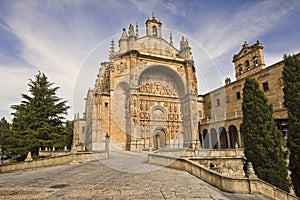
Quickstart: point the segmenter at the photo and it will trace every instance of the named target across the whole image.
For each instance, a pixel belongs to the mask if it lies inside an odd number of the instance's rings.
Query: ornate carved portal
[[[133,123],[133,128],[136,129],[133,141],[135,141],[145,149],[153,148],[157,149],[166,147],[168,145],[174,146],[177,145],[178,147],[181,136],[179,138],[181,128],[182,126],[180,108],[180,101],[175,96],[168,95],[175,92],[172,92],[167,93],[159,92],[166,87],[159,85],[160,90],[149,90],[148,89],[149,93],[144,92],[142,93],[140,89],[142,88],[151,87],[151,85],[143,85],[131,97],[129,103],[129,109],[130,117]]]
[[[174,78],[164,71],[160,71],[161,69],[148,70],[140,76],[137,89],[131,89],[131,95],[129,101],[129,113],[131,124],[131,136],[131,149],[147,149],[152,148],[157,149],[167,147],[179,147],[183,144],[182,129],[182,125],[181,104],[179,94],[183,93],[179,88],[178,83],[179,81],[176,82]]]

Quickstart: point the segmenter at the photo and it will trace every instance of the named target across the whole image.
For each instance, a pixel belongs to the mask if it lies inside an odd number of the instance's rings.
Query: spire
[[[128,38],[127,33],[125,28],[123,28],[122,36],[121,37],[119,41],[118,40],[119,46],[119,53],[123,53],[127,51],[128,50],[127,47],[127,40]]]
[[[183,43],[185,43],[184,38],[184,36],[182,36],[182,40],[180,42],[180,51],[183,49],[185,44]]]
[[[173,47],[173,40],[172,33],[170,33],[170,43]]]
[[[134,30],[134,28],[132,24],[130,24],[129,27],[129,32],[128,30],[129,37],[132,36],[134,36],[135,35]]]
[[[115,47],[114,40],[111,40],[110,47],[109,58],[110,62],[112,60],[114,55],[115,55]]]
[[[188,39],[186,37],[186,42],[185,43],[186,47],[189,47]]]
[[[138,24],[136,22],[136,37],[138,38],[139,37],[138,28]]]
[[[154,20],[155,19],[154,12],[152,12],[152,19]]]
[[[187,60],[192,62],[193,64],[193,58],[191,57],[191,53],[190,51],[191,49],[188,42],[187,38],[184,38],[182,35],[182,40],[180,42],[180,49],[179,56]]]
[[[124,27],[123,30],[121,38],[120,37],[121,40],[124,39],[126,40],[127,39],[127,35],[126,30]]]

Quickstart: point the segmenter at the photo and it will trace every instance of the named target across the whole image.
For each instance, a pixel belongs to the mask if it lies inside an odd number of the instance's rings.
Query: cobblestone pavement
[[[231,199],[236,200],[256,199],[261,200],[265,200],[264,197],[246,194],[232,194],[223,192],[213,187],[199,179],[185,172],[177,170],[150,165],[145,162],[146,156],[143,155],[112,153],[110,158],[99,161],[93,161],[85,163],[59,166],[22,171],[5,174],[0,174],[0,199],[115,199],[191,199],[197,199],[206,200],[210,199],[221,200]],[[133,173],[135,170],[142,173]]]

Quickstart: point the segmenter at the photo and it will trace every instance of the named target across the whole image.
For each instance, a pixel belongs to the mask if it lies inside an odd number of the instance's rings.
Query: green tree
[[[5,118],[3,118],[5,117],[1,118],[0,123],[0,145],[1,145],[0,147],[2,151],[1,153],[2,153],[2,154],[6,152],[7,147],[6,147],[8,135],[9,135],[9,124]],[[0,155],[1,157],[2,155],[0,153]]]
[[[66,121],[65,129],[66,141],[66,145],[68,149],[71,149],[73,141],[73,132],[74,122],[72,121]]]
[[[14,116],[12,130],[13,128],[13,137],[9,138],[9,141],[11,145],[11,151],[17,155],[21,155],[22,159],[26,156],[27,152],[31,151],[35,156],[38,152],[39,147],[50,147],[63,148],[66,144],[67,138],[64,125],[65,116],[69,107],[66,105],[66,101],[56,96],[59,87],[53,87],[53,83],[49,82],[48,78],[44,73],[38,72],[34,80],[30,79],[28,84],[30,95],[22,94],[23,99],[20,104],[11,106],[11,108],[16,111],[12,115]]]
[[[288,140],[287,144],[290,152],[289,159],[289,168],[291,172],[291,178],[294,189],[296,195],[300,197],[300,62],[295,55],[292,56],[284,55],[284,68],[283,72],[284,90],[283,88],[284,94],[284,104],[288,110],[288,116],[289,120],[288,129]]]
[[[245,155],[250,162],[252,162],[255,172],[259,178],[276,186],[286,191],[289,191],[289,184],[287,178],[288,173],[286,159],[285,161],[286,155],[281,146],[282,133],[278,130],[272,117],[273,111],[272,105],[269,105],[267,99],[264,94],[259,88],[258,82],[254,79],[250,78],[246,78],[243,90],[243,101],[242,105],[243,117],[243,122],[242,126],[245,142]]]

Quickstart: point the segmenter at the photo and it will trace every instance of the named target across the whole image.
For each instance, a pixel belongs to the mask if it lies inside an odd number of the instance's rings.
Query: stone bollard
[[[247,162],[247,177],[249,178],[256,179],[257,177],[257,175],[256,175],[251,162]]]

